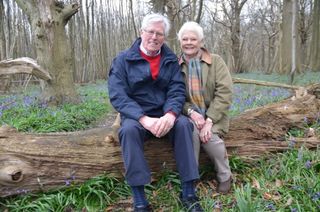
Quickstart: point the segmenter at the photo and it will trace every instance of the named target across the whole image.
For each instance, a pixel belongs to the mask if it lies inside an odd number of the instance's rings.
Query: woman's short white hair
[[[199,39],[199,40],[203,40],[204,36],[203,32],[203,28],[196,22],[190,21],[189,22],[185,22],[180,29],[178,33],[178,40],[181,41],[182,39],[183,34],[186,32],[191,32],[189,31],[196,33]]]
[[[165,28],[164,29],[165,36],[167,36],[169,34],[170,26],[169,19],[164,16],[158,13],[152,13],[154,14],[149,14],[144,17],[141,26],[141,30],[145,29],[152,23],[161,22],[163,23]]]

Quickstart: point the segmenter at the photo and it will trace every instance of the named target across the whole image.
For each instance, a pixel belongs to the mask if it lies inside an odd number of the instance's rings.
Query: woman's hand
[[[205,124],[205,120],[203,116],[199,113],[195,111],[192,111],[190,115],[191,120],[192,119],[196,126],[199,131],[202,129]]]
[[[200,132],[199,136],[201,141],[204,143],[205,143],[209,142],[212,136],[212,134],[211,129],[213,125],[212,121],[207,119],[205,122],[204,126],[203,127],[200,131]]]

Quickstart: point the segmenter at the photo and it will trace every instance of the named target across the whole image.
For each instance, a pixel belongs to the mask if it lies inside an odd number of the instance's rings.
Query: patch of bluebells
[[[287,89],[277,88],[267,88],[259,86],[251,85],[241,85],[235,84],[233,88],[233,102],[230,108],[230,111],[231,115],[236,115],[246,110],[265,105],[270,103],[279,101],[289,97],[292,94]]]
[[[35,96],[25,95],[12,95],[5,98],[0,99],[0,121],[2,125],[4,122],[5,121],[1,119],[5,112],[5,111],[17,108],[24,108],[22,109],[27,110],[31,107],[37,106],[37,100]]]
[[[100,99],[98,100],[103,101],[108,98],[108,92],[107,94],[108,89],[107,87],[107,83],[106,83],[102,81],[96,83],[91,86],[89,87],[91,88],[85,87],[78,87],[78,90],[80,94],[82,102],[83,101],[85,101],[89,99],[96,99],[97,97],[101,97],[104,99]]]

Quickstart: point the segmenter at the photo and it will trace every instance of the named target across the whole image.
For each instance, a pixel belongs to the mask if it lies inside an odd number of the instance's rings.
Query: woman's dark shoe
[[[232,177],[230,177],[227,181],[223,182],[219,182],[218,186],[217,191],[222,194],[226,194],[230,191],[232,182]]]
[[[198,197],[194,196],[189,196],[186,198],[181,198],[181,201],[185,209],[187,209],[188,212],[202,212],[204,211],[199,203],[199,201]]]
[[[147,205],[139,205],[134,207],[134,212],[152,212],[153,211],[151,205],[149,204]]]

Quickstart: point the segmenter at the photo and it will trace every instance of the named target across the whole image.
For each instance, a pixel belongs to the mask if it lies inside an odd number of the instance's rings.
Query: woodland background
[[[157,12],[162,13],[169,17],[173,26],[167,41],[174,51],[179,55],[179,47],[176,34],[182,24],[188,20],[193,20],[198,22],[204,27],[206,47],[211,51],[221,55],[227,63],[232,73],[239,73],[255,71],[268,74],[277,73],[289,75],[293,78],[293,73],[302,73],[306,71],[320,71],[320,2],[316,0],[183,0],[128,0],[93,0],[63,1],[44,0],[40,1],[20,1],[24,2],[33,2],[34,9],[43,7],[54,3],[56,7],[74,3],[79,4],[79,8],[72,18],[68,19],[65,27],[68,45],[70,44],[71,58],[70,63],[74,82],[79,83],[93,82],[99,79],[106,79],[111,61],[119,51],[129,47],[134,39],[139,36],[140,24],[143,16],[151,12]],[[32,33],[32,17],[20,9],[23,2],[18,6],[15,0],[0,0],[0,60],[27,56],[36,59],[44,55],[50,57],[49,52],[40,52],[36,50],[37,44]],[[36,79],[29,75],[22,74],[10,79],[12,83],[22,84]]]
[[[153,12],[164,13],[171,21],[173,26],[166,41],[176,53],[180,53],[176,34],[182,24],[188,20],[198,21],[204,28],[206,48],[222,56],[227,63],[234,77],[249,75],[265,81],[275,76],[278,82],[295,84],[281,86],[299,91],[298,85],[306,86],[304,92],[289,99],[253,110],[246,110],[249,105],[257,107],[270,103],[267,99],[278,99],[284,93],[274,89],[265,92],[256,86],[234,86],[234,103],[231,109],[232,115],[237,115],[232,121],[230,133],[230,147],[236,156],[242,149],[246,155],[262,155],[259,151],[271,151],[288,150],[284,158],[267,154],[268,164],[263,160],[259,161],[249,170],[246,163],[236,157],[230,160],[235,179],[234,195],[216,196],[215,184],[210,181],[199,184],[202,204],[209,211],[222,207],[238,211],[272,211],[276,210],[315,211],[320,208],[319,175],[319,148],[314,152],[305,151],[303,147],[297,149],[301,143],[319,145],[319,115],[319,84],[307,85],[319,82],[320,62],[320,0],[314,0],[169,0],[135,0],[85,0],[71,1],[41,0],[0,0],[0,122],[17,128],[25,132],[35,132],[38,126],[44,132],[62,132],[51,134],[23,134],[5,126],[0,127],[0,210],[49,211],[85,211],[94,208],[105,209],[123,198],[130,208],[128,187],[108,178],[96,178],[80,187],[74,185],[111,169],[118,172],[122,166],[119,147],[109,140],[110,125],[85,131],[93,119],[102,118],[109,108],[106,84],[110,63],[117,53],[126,48],[139,36],[140,23],[144,15]],[[165,208],[176,212],[181,209],[176,175],[169,173],[153,187],[156,192],[149,192],[156,209]],[[162,155],[146,150],[155,166],[162,167],[164,161],[167,166],[174,161],[168,157],[169,151],[161,147],[152,149],[161,151]],[[66,191],[50,194],[39,194],[36,202],[34,195],[26,195],[20,198],[1,198],[17,194],[23,194],[66,185]],[[31,88],[32,83],[41,83],[36,93],[25,90],[18,96],[14,88]],[[42,67],[35,66],[32,60],[23,59],[18,62],[9,59],[31,57]],[[39,75],[25,71],[27,69],[43,72]],[[92,86],[99,86],[99,89],[82,90]],[[300,80],[305,78],[309,83],[299,84]],[[166,160],[155,160],[153,156],[160,156]],[[239,139],[238,131],[242,131],[243,138]],[[83,130],[79,132],[65,133],[74,130]]]

